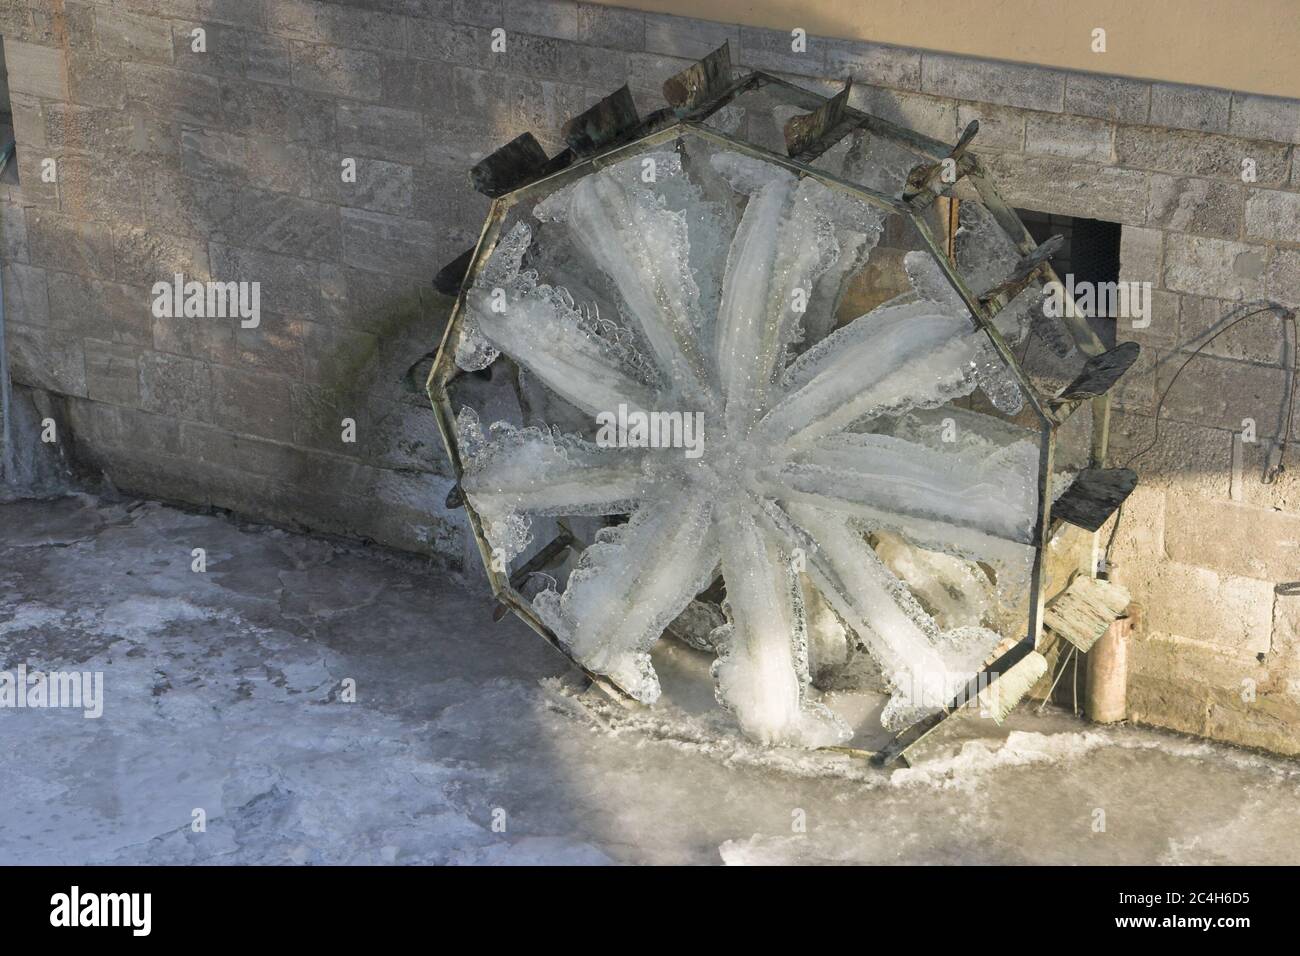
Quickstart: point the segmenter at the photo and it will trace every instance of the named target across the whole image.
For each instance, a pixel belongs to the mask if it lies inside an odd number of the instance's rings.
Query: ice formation
[[[527,549],[533,515],[629,515],[599,533],[563,586],[536,594],[533,608],[577,661],[649,704],[660,694],[649,649],[685,610],[693,628],[711,622],[694,599],[722,575],[725,619],[690,643],[715,650],[716,695],[748,736],[767,744],[818,746],[843,741],[850,731],[810,692],[810,671],[838,666],[861,645],[877,660],[893,695],[885,720],[898,726],[945,703],[979,670],[1001,639],[988,612],[996,603],[987,566],[1004,586],[1026,573],[1037,510],[1037,433],[947,405],[980,389],[1000,410],[1018,409],[1021,395],[942,269],[927,249],[897,250],[907,289],[837,327],[848,282],[873,261],[894,210],[737,152],[719,151],[701,156],[664,151],[620,161],[557,190],[508,228],[466,294],[457,359],[464,368],[481,368],[503,352],[567,403],[591,417],[616,410],[703,412],[706,438],[698,459],[673,448],[600,447],[589,437],[499,423],[485,430],[468,408],[458,418],[466,494],[492,546],[511,558]],[[1015,303],[999,316],[999,330],[1013,343],[1027,332],[1029,307]],[[549,272],[584,273],[581,300]],[[1001,266],[994,256],[974,278],[990,280]],[[968,586],[973,598],[959,603],[945,588]],[[960,418],[956,441],[937,432]],[[918,580],[910,588],[894,571],[905,570]]]

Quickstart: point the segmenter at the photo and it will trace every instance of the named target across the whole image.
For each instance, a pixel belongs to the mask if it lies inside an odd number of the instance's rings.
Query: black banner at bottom
[[[584,931],[626,939],[630,921],[664,934],[679,917],[721,916],[709,934],[769,934],[772,910],[824,931],[835,925],[863,940],[952,945],[962,938],[1000,945],[1029,943],[1041,929],[1071,940],[1098,937],[1182,940],[1193,933],[1229,943],[1260,929],[1278,933],[1294,919],[1288,872],[1272,868],[873,868],[870,872],[730,874],[722,877],[645,872],[540,874],[533,870],[357,868],[30,868],[0,869],[0,896],[5,902],[7,944],[35,936],[78,934],[78,944],[95,936],[119,942],[152,939],[217,944],[247,940],[254,927],[257,941],[334,944],[376,931],[405,932],[471,933],[487,941],[515,932],[535,940],[567,915]]]

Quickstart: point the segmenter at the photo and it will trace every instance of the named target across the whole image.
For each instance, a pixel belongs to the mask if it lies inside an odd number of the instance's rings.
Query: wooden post
[[[1100,723],[1109,723],[1124,720],[1127,715],[1127,657],[1130,632],[1130,618],[1124,617],[1113,622],[1086,655],[1085,713],[1090,720]]]

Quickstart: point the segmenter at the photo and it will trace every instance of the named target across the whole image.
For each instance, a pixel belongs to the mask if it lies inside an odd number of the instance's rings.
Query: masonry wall
[[[811,37],[806,54],[791,53],[788,34],[552,0],[505,3],[381,0],[348,4],[290,0],[34,0],[0,7],[23,181],[0,196],[7,327],[15,379],[54,395],[77,453],[123,488],[435,553],[455,567],[466,550],[462,520],[443,508],[449,473],[425,399],[400,387],[406,367],[436,345],[449,304],[428,287],[433,272],[473,242],[488,203],[467,186],[468,165],[527,128],[553,150],[559,123],[626,81],[644,110],[659,105],[662,80],[728,38],[738,62],[808,81],[853,74],[855,105],[945,140],[979,117],[978,146],[1013,205],[1123,223],[1122,278],[1153,283],[1156,307],[1149,329],[1119,328],[1145,351],[1122,387],[1112,437],[1116,462],[1150,440],[1157,392],[1234,301],[1268,297],[1300,306],[1300,102]],[[1120,573],[1142,606],[1129,691],[1135,719],[1282,752],[1300,752],[1300,599],[1278,586],[1300,578],[1300,491],[1293,470],[1272,486],[1259,482],[1266,455],[1284,420],[1285,358],[1278,320],[1260,316],[1221,338],[1185,372],[1165,402],[1157,447],[1134,465],[1143,474],[1116,540]],[[179,271],[188,278],[261,281],[263,318],[255,331],[229,321],[153,318],[150,285]],[[488,52],[493,27],[507,30],[507,53]],[[340,161],[357,158],[358,183],[341,182]],[[58,182],[42,182],[41,159],[56,159]],[[1256,442],[1234,441],[1246,418],[1255,421]],[[341,441],[343,418],[356,421],[356,442]],[[191,50],[196,27],[206,30],[206,53]]]

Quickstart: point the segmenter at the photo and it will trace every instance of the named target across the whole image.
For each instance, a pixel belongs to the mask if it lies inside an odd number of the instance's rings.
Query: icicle
[[[699,307],[699,291],[690,264],[690,239],[686,213],[669,209],[657,185],[681,178],[680,159],[673,153],[660,153],[627,161],[585,178],[566,190],[567,205],[560,205],[555,196],[549,198],[540,216],[559,219],[561,208],[573,240],[611,280],[653,351],[665,381],[690,401],[701,403],[707,396],[705,358],[696,338],[703,321]],[[644,162],[653,163],[654,177],[649,184],[632,185],[630,167],[641,170]]]
[[[635,378],[635,370],[620,354],[618,345],[598,336],[564,290],[538,283],[536,275],[520,269],[523,252],[532,238],[528,225],[518,222],[489,260],[486,268],[465,299],[468,319],[473,320],[475,333],[534,372],[552,390],[591,415],[617,408],[620,403],[642,409],[654,406],[654,392],[648,384]]]
[[[832,606],[855,631],[879,663],[896,696],[886,716],[893,726],[902,726],[946,704],[973,677],[978,665],[970,665],[970,636],[960,634],[958,641],[948,641],[957,651],[945,650],[945,638],[900,580],[892,575],[860,533],[831,513],[797,504],[789,509],[790,516],[816,542],[817,550],[809,558],[809,574]],[[985,643],[996,643],[998,635],[984,631]]]
[[[469,501],[484,522],[490,545],[503,550],[507,560],[522,552],[529,542],[527,515],[596,515],[628,513],[648,488],[650,480],[642,468],[645,453],[636,449],[602,448],[573,436],[561,436],[535,428],[518,429],[504,421],[493,424],[489,437],[473,436],[478,424],[471,410],[465,407],[457,420],[462,442],[462,459],[466,467],[460,483]]]
[[[534,599],[534,608],[578,661],[596,673],[607,675],[638,700],[652,704],[661,692],[648,653],[665,629],[710,582],[717,563],[717,550],[710,528],[712,504],[704,495],[697,495],[672,508],[637,508],[627,525],[607,530],[584,552],[562,595],[547,590]]]
[[[804,699],[808,681],[806,626],[799,582],[788,558],[757,521],[751,506],[736,502],[720,515],[718,525],[723,575],[727,583],[726,611],[730,623],[715,634],[720,654],[713,668],[719,702],[734,712],[745,734],[763,743],[817,747],[840,742],[850,735],[849,729],[823,706]]]
[[[1030,541],[1036,516],[1036,478],[1037,446],[1025,441],[995,457],[983,452],[939,452],[894,436],[875,434],[843,434],[824,438],[808,446],[795,458],[763,476],[771,493],[797,496],[843,512],[861,504],[869,514],[889,513],[968,528],[1018,542]]]

